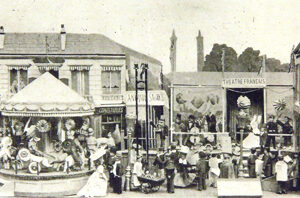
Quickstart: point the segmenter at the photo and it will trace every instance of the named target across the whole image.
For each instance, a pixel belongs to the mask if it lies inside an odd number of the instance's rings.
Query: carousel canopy
[[[81,96],[52,75],[47,72],[35,80],[11,98],[1,104],[2,115],[7,116],[18,116],[41,117],[74,117],[92,115],[94,112],[94,106]]]

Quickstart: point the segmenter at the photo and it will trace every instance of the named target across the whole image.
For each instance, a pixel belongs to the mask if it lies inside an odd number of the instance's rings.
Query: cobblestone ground
[[[181,189],[177,188],[175,189],[175,193],[173,194],[167,194],[165,185],[160,187],[162,188],[158,191],[158,192],[146,194],[139,192],[123,192],[122,195],[118,195],[113,193],[109,193],[107,197],[108,198],[122,197],[127,198],[135,198],[144,197],[151,198],[162,197],[185,198],[198,197],[213,198],[217,198],[217,189],[213,188],[209,188],[205,191],[198,191],[197,192],[196,187],[182,188]],[[271,192],[265,192],[267,191],[263,192],[263,198],[275,198],[279,197],[290,198],[300,198],[300,192],[290,192],[287,194],[283,195],[279,195],[275,193]]]

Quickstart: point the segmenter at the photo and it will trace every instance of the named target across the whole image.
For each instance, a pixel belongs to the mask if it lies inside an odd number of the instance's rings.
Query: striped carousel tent
[[[6,101],[1,104],[1,110],[3,116],[19,117],[20,116],[37,117],[76,117],[93,115],[94,111],[93,105],[81,96],[48,72],[46,72],[37,79],[28,85],[15,95]]]

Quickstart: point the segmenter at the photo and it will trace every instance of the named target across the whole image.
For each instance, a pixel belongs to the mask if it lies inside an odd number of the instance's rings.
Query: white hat
[[[187,154],[189,151],[189,147],[185,146],[182,146],[180,152],[183,153]]]

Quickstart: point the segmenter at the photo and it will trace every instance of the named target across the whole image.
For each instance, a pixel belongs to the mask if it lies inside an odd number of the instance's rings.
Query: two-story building
[[[95,110],[94,114],[91,118],[96,137],[106,136],[108,132],[111,132],[115,130],[126,131],[126,120],[134,120],[135,110],[135,102],[131,100],[134,95],[135,85],[134,64],[148,63],[149,67],[149,96],[154,95],[149,107],[151,114],[150,120],[157,121],[164,112],[168,106],[168,99],[165,93],[161,88],[161,80],[162,64],[158,60],[128,48],[115,42],[103,35],[99,34],[80,34],[66,33],[63,24],[60,33],[5,33],[3,27],[0,28],[0,87],[1,101],[6,101],[45,72],[49,72],[89,101],[93,103]]]

